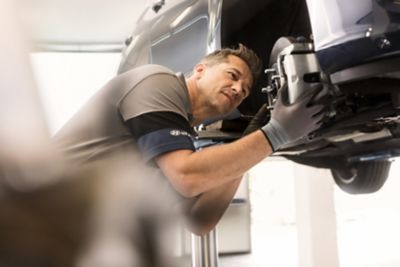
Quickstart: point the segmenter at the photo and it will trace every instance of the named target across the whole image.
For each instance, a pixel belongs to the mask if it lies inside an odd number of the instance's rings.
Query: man
[[[285,105],[281,94],[273,112],[269,123],[238,140],[232,143],[206,148],[196,151],[193,144],[194,136],[193,127],[208,119],[222,116],[230,113],[250,94],[251,88],[260,71],[260,61],[254,52],[242,45],[235,49],[224,49],[213,52],[195,66],[192,74],[185,80],[181,74],[176,74],[161,66],[147,65],[129,71],[113,79],[92,98],[64,127],[56,136],[57,142],[66,148],[65,152],[78,162],[86,162],[111,157],[116,154],[125,153],[132,158],[132,164],[143,161],[147,165],[160,170],[184,204],[184,211],[189,219],[191,231],[200,235],[213,229],[232,199],[244,173],[284,144],[305,136],[319,126],[321,106],[309,106],[311,93],[290,106]],[[262,111],[258,116],[264,116]]]

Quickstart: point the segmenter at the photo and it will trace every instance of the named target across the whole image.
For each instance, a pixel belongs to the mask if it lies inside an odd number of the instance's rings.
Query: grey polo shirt
[[[146,65],[126,72],[114,78],[101,89],[79,110],[55,136],[56,143],[62,147],[68,157],[83,163],[94,159],[106,157],[115,153],[122,152],[149,161],[160,154],[175,150],[184,149],[195,150],[193,143],[194,133],[191,126],[191,108],[187,87],[183,75],[177,75],[167,68],[156,65]]]

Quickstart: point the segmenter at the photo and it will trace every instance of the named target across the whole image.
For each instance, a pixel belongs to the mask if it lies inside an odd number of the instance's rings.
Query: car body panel
[[[221,6],[223,2],[212,0],[194,0],[188,1],[176,0],[167,2],[166,6],[161,8],[158,14],[154,14],[154,10],[148,9],[143,13],[136,29],[128,39],[128,45],[123,52],[123,59],[120,65],[119,74],[131,68],[150,63],[163,65],[168,67],[175,71],[185,73],[189,73],[197,62],[205,55],[221,47],[220,36]]]

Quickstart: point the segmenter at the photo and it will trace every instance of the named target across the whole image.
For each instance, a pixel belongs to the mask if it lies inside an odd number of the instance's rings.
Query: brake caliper
[[[326,79],[326,78],[321,70],[313,48],[313,43],[287,37],[283,37],[278,39],[271,52],[270,63],[271,68],[264,70],[268,77],[269,85],[262,90],[270,94],[276,95],[276,91],[284,84],[287,84],[288,88],[288,103],[292,103],[304,93],[314,90],[322,85]]]

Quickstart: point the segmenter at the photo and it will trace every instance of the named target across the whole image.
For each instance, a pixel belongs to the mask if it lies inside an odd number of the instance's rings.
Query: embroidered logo
[[[170,135],[175,136],[190,136],[190,134],[185,131],[175,130],[171,130],[170,133]]]

